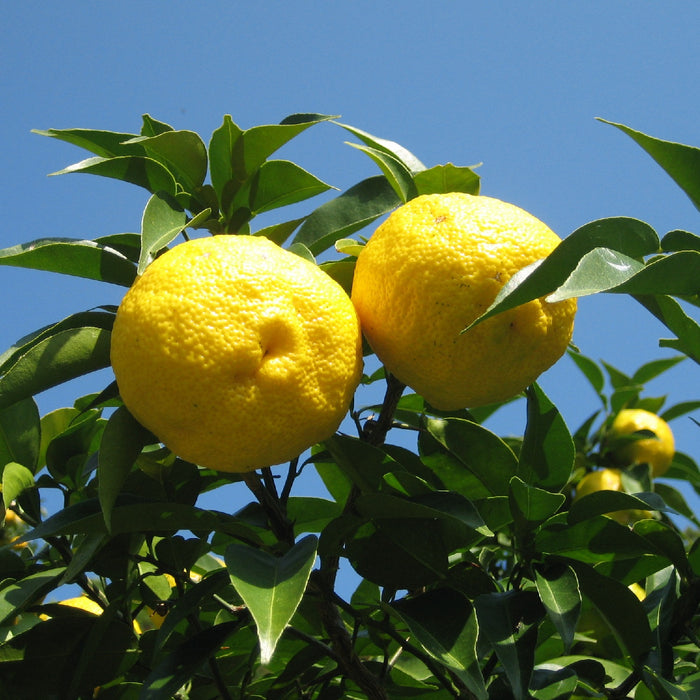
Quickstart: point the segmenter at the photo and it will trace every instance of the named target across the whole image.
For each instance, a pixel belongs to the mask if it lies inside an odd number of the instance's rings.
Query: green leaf
[[[572,560],[571,565],[575,572],[583,595],[591,601],[613,633],[620,647],[634,662],[638,662],[651,648],[651,633],[644,608],[633,592],[627,586],[599,573],[592,567]]]
[[[54,567],[56,568],[45,569],[30,575],[14,583],[4,586],[0,591],[0,624],[14,617],[43,596],[63,574],[65,567]]]
[[[524,700],[529,697],[528,687],[534,664],[535,640],[532,633],[537,631],[537,626],[524,627],[532,624],[536,619],[531,619],[539,613],[534,592],[510,591],[506,593],[492,593],[479,595],[475,601],[480,630],[493,648],[507,675],[515,700]],[[516,629],[526,629],[516,637]]]
[[[261,663],[265,665],[270,662],[279,639],[300,603],[316,558],[317,537],[310,535],[298,541],[283,557],[276,557],[261,550],[235,543],[228,545],[225,556],[226,565],[233,585],[246,604],[256,623],[260,648]]]
[[[575,454],[574,443],[564,420],[557,408],[549,399],[539,386],[535,383],[527,389],[527,423],[523,443],[519,455],[518,476],[529,484],[553,491],[559,491],[568,481],[572,470]]]
[[[527,484],[518,477],[513,476],[510,483],[509,500],[513,517],[522,529],[528,530],[543,522],[556,513],[566,501],[566,497],[560,493],[553,493]]]
[[[561,242],[547,258],[528,266],[513,276],[500,291],[492,304],[469,328],[496,314],[532,300],[549,295],[561,286],[575,269],[584,256],[597,248],[606,248],[634,259],[640,259],[644,256],[657,252],[659,248],[658,236],[648,224],[631,218],[618,217],[598,220],[582,226]]]
[[[86,129],[50,129],[46,130],[32,130],[33,133],[50,137],[66,142],[84,149],[104,158],[128,155],[144,155],[144,149],[136,144],[125,145],[135,134]]]
[[[314,254],[318,254],[332,246],[338,240],[349,236],[399,206],[402,202],[384,176],[376,176],[362,181],[350,188],[334,199],[323,204],[311,213],[299,230],[294,240],[305,244]]]
[[[305,216],[300,218],[272,225],[254,232],[252,235],[265,237],[271,240],[281,246],[291,235],[306,219]]]
[[[151,136],[139,136],[127,141],[126,145],[136,143],[142,146],[150,157],[164,165],[174,176],[187,192],[194,193],[204,182],[207,172],[207,155],[206,146],[196,132],[167,130]]]
[[[509,483],[517,468],[517,460],[511,449],[496,435],[479,424],[461,419],[445,418],[428,418],[425,425],[427,432],[454,457],[458,460],[461,465],[477,478],[491,495],[507,495],[509,488]],[[463,493],[469,498],[478,497],[472,494]]]
[[[637,369],[632,377],[632,381],[638,384],[644,384],[659,376],[666,371],[674,367],[686,358],[680,355],[668,358],[663,358],[646,363]]]
[[[139,156],[119,156],[110,158],[94,157],[78,162],[50,175],[55,175],[75,173],[81,173],[92,174],[112,178],[131,183],[144,188],[153,193],[164,191],[173,196],[177,193],[177,186],[173,174],[157,161],[151,158]]]
[[[686,314],[678,302],[669,296],[661,295],[635,295],[634,298],[655,316],[659,320],[677,335],[677,340],[667,341],[661,341],[661,345],[673,348],[685,354],[696,362],[700,364],[700,325]]]
[[[264,162],[251,178],[250,187],[249,207],[254,215],[277,208],[298,202],[317,195],[330,189],[330,185],[323,182],[299,166],[289,161],[281,160],[273,160]]]
[[[657,258],[653,260],[626,281],[618,285],[611,291],[636,295],[661,294],[666,294],[678,296],[692,296],[700,293],[700,253],[693,251],[681,251]]]
[[[650,519],[646,519],[635,523],[633,528],[634,532],[645,540],[649,546],[650,551],[666,558],[675,566],[681,576],[685,577],[691,574],[682,539],[674,528],[662,522]]]
[[[663,251],[668,252],[690,250],[700,252],[700,236],[683,230],[675,230],[666,234],[661,241],[661,247]]]
[[[696,207],[700,210],[700,178],[698,174],[700,170],[700,149],[678,143],[661,140],[634,130],[627,126],[602,119],[599,120],[603,122],[612,125],[628,135],[639,145],[662,167],[684,191]]]
[[[316,497],[290,497],[287,502],[287,516],[294,525],[294,531],[296,535],[307,533],[320,533],[330,521],[342,515],[342,506],[334,501]]]
[[[8,508],[12,502],[18,498],[26,490],[33,488],[35,484],[33,472],[26,467],[16,462],[10,462],[5,464],[2,473],[2,496],[5,508]]]
[[[129,287],[136,277],[136,269],[132,262],[116,249],[99,244],[94,241],[64,238],[43,238],[0,250],[0,265],[48,271],[102,281]]]
[[[213,132],[208,147],[211,178],[212,184],[220,202],[221,200],[224,186],[234,178],[232,158],[233,148],[243,132],[232,120],[230,115],[225,115],[221,126]],[[242,172],[239,176],[242,182],[244,176]]]
[[[151,196],[144,210],[141,225],[141,235],[142,239],[141,250],[138,268],[138,275],[142,274],[157,252],[166,246],[187,227],[187,216],[172,197],[162,192],[159,192]]]
[[[137,422],[123,405],[111,415],[103,432],[98,455],[98,496],[108,532],[110,530],[112,509],[126,479],[143,447],[156,441],[152,434]]]
[[[40,449],[40,419],[37,405],[30,397],[0,410],[0,472],[3,465],[12,462],[17,462],[28,467],[32,470],[36,470]]]
[[[579,680],[576,673],[572,668],[560,667],[552,667],[552,663],[535,667],[533,673],[530,689],[535,700],[567,700],[574,696],[574,692],[579,684]]]
[[[478,660],[476,646],[479,631],[477,619],[471,604],[460,592],[447,588],[441,588],[428,591],[417,596],[398,601],[389,606],[389,610],[400,617],[408,627],[411,633],[429,655],[452,670],[462,681],[476,698],[483,699],[488,697]]]
[[[148,114],[143,114],[142,119],[141,136],[155,136],[164,132],[173,131],[173,127],[166,123],[155,119]]]
[[[605,248],[596,248],[582,257],[575,268],[563,284],[554,292],[545,298],[550,304],[566,299],[585,296],[611,290],[626,282],[644,268],[644,263],[616,251]]]
[[[198,669],[214,656],[224,643],[236,630],[240,625],[239,621],[228,621],[205,629],[190,636],[156,666],[149,674],[144,682],[139,696],[139,700],[171,700],[182,686],[188,682]]]
[[[569,512],[568,519],[571,525],[599,515],[622,510],[655,510],[673,513],[673,509],[663,502],[659,495],[651,492],[642,492],[634,494],[607,490],[601,490],[586,495],[573,503]]]
[[[592,359],[584,355],[577,351],[569,350],[568,355],[574,362],[589,382],[594,390],[605,405],[605,398],[603,393],[605,386],[605,378],[603,373],[598,364]]]
[[[550,619],[559,633],[567,653],[571,649],[581,608],[581,595],[579,589],[578,580],[574,571],[569,565],[562,564],[543,569],[537,569],[535,581],[540,598]]]
[[[418,192],[410,170],[399,160],[394,156],[379,150],[366,146],[358,144],[349,144],[368,155],[378,166],[400,199],[404,203],[418,195]]]
[[[455,166],[451,162],[414,173],[413,178],[419,195],[439,193],[461,192],[478,196],[480,189],[480,178],[471,167]]]
[[[4,372],[0,380],[0,408],[5,407],[69,380],[110,365],[110,332],[101,328],[85,327],[60,331],[40,341],[18,357]]]

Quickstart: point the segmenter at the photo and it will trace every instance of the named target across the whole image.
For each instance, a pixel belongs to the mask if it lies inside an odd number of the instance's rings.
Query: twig
[[[277,496],[276,490],[272,492],[261,484],[260,476],[255,472],[250,472],[244,475],[244,481],[266,513],[270,525],[278,540],[287,544],[291,547],[294,543],[294,535],[293,526],[287,517],[286,513],[282,504]]]

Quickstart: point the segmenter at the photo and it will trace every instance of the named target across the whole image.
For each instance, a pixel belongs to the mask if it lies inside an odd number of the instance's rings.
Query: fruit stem
[[[386,382],[387,386],[384,399],[380,413],[376,420],[370,419],[366,421],[362,433],[362,439],[371,444],[377,446],[382,445],[386,439],[386,435],[393,425],[394,415],[399,401],[406,385],[401,382],[393,375],[387,372]]]

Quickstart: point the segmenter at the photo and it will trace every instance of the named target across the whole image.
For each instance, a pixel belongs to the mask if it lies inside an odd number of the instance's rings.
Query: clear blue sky
[[[294,111],[340,114],[345,122],[405,145],[428,165],[450,161],[462,165],[481,163],[482,192],[518,204],[545,221],[563,237],[593,219],[623,214],[647,221],[661,234],[677,228],[700,232],[699,212],[652,160],[620,132],[595,120],[599,115],[658,137],[700,146],[700,82],[697,28],[700,24],[700,5],[695,2],[416,2],[154,2],[24,2],[1,3],[0,142],[1,248],[45,236],[87,237],[138,230],[146,192],[116,181],[77,175],[46,178],[47,174],[87,156],[79,149],[29,133],[31,129],[82,127],[138,132],[142,112],[181,128],[197,131],[206,139],[227,112],[243,127],[278,121]],[[1,310],[0,351],[29,331],[97,303],[118,303],[124,290],[46,273],[0,268]],[[574,340],[584,353],[631,372],[645,361],[669,354],[656,345],[668,333],[632,300],[607,295],[581,300]],[[348,135],[329,124],[305,133],[285,154],[341,190],[376,171],[368,158],[342,143]],[[542,378],[542,385],[559,406],[572,430],[597,407],[595,397],[566,358]],[[698,367],[688,361],[651,386],[653,395],[668,394],[669,403],[699,398]],[[700,460],[697,428],[686,418],[673,423],[679,448]],[[42,411],[69,404],[79,389],[70,386],[40,396]],[[522,433],[525,418],[522,405],[496,421],[496,431]],[[80,383],[84,393],[102,388],[109,379],[105,374]]]

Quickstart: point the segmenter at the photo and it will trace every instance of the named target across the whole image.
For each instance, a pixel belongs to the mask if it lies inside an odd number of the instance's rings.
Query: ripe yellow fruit
[[[128,291],[119,307],[112,334],[111,359],[121,397],[132,414],[173,452],[202,466],[226,472],[244,472],[290,460],[336,431],[347,409],[362,372],[361,332],[353,306],[344,289],[317,266],[261,237],[221,235],[184,242],[158,257]]]
[[[579,482],[576,488],[574,499],[576,501],[585,496],[598,491],[605,490],[624,492],[620,470],[607,468],[590,472],[583,477]],[[632,509],[627,509],[607,513],[607,516],[624,525],[628,525],[639,520],[653,517],[651,512],[642,510]]]
[[[638,431],[647,430],[653,432],[656,437],[644,438],[627,443],[614,450],[613,457],[620,464],[626,465],[648,463],[651,467],[653,477],[661,476],[667,472],[672,462],[675,452],[674,436],[667,422],[654,413],[641,409],[623,409],[618,413],[613,422],[609,433],[612,438],[629,435]]]
[[[396,210],[374,233],[358,257],[351,295],[369,344],[389,371],[439,409],[447,410],[478,406],[507,399],[521,391],[562,356],[571,338],[576,307],[575,299],[549,304],[541,298],[493,317],[460,336],[460,332],[486,310],[502,287],[516,272],[549,254],[561,241],[545,224],[518,207],[489,197],[453,193],[419,196]]]

